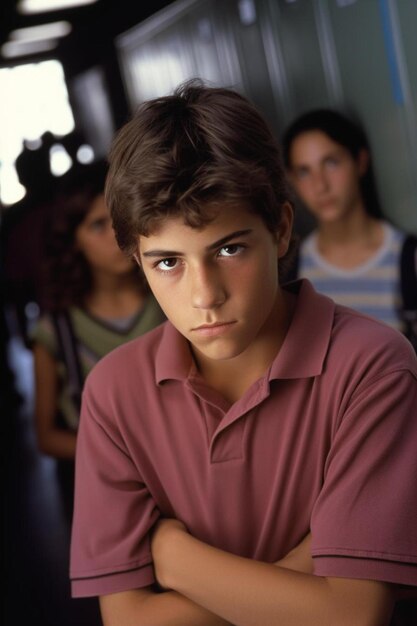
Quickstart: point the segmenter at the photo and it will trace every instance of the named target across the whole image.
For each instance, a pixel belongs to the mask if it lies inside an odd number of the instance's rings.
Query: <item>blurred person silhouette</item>
[[[23,403],[23,398],[17,388],[15,373],[10,361],[10,341],[11,337],[4,304],[6,297],[2,267],[0,266],[0,296],[1,300],[0,311],[0,413],[3,417],[3,424],[6,419],[6,428],[8,433],[13,424],[15,414],[21,407]]]
[[[6,300],[7,296],[6,283],[4,271],[4,260],[3,255],[0,258],[0,414],[7,418],[7,430],[13,421],[13,417],[22,404],[23,399],[16,386],[16,376],[10,360],[10,346],[11,334],[7,317]],[[4,216],[5,206],[0,202],[0,224],[2,227]],[[0,244],[2,253],[3,253],[2,241]]]
[[[38,446],[42,452],[58,459],[58,467],[67,513],[72,511],[73,466],[82,387],[85,377],[98,360],[111,350],[156,326],[165,319],[160,309],[132,261],[123,254],[117,245],[104,197],[106,164],[100,161],[88,166],[73,166],[63,182],[63,190],[56,203],[45,239],[46,248],[43,313],[31,333],[35,374],[35,417]]]
[[[41,134],[39,147],[31,148],[31,143],[27,141],[24,142],[24,146],[22,151],[18,156],[15,164],[20,183],[26,188],[27,196],[32,202],[45,201],[49,200],[56,185],[57,179],[53,176],[50,165],[50,150],[52,146],[56,141],[55,136],[49,130]]]
[[[52,133],[46,131],[41,138],[41,145],[33,150],[28,142],[24,142],[23,150],[16,159],[15,165],[19,180],[26,190],[25,196],[18,202],[5,209],[1,225],[1,258],[4,275],[5,305],[13,321],[13,327],[9,332],[19,335],[28,347],[29,320],[26,312],[28,304],[32,302],[39,304],[38,286],[41,278],[40,271],[43,246],[42,235],[44,225],[47,221],[49,210],[56,192],[57,180],[52,174],[50,166],[50,148],[54,140]]]
[[[283,135],[284,159],[290,181],[297,195],[316,221],[317,227],[301,242],[297,269],[299,276],[308,278],[319,291],[328,295],[337,302],[376,318],[404,332],[417,349],[417,239],[412,235],[407,235],[386,220],[381,210],[372,169],[369,143],[362,128],[346,115],[334,110],[318,109],[306,113],[294,120]]]

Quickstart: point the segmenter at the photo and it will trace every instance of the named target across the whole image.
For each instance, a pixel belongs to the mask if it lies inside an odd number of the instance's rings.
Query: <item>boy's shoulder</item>
[[[362,376],[367,379],[378,372],[386,372],[398,369],[408,369],[417,377],[417,359],[410,342],[398,331],[375,319],[362,314],[354,310],[335,303],[331,298],[316,291],[306,278],[285,285],[286,290],[297,295],[296,306],[291,323],[284,342],[273,365],[272,372],[275,378],[294,378],[318,376],[324,375],[323,384],[333,384],[337,378],[348,379],[353,375]]]
[[[340,305],[335,305],[334,320],[331,340],[329,348],[328,361],[336,359],[344,362],[345,366],[349,366],[362,371],[367,370],[369,375],[372,371],[376,374],[378,370],[382,373],[401,369],[407,369],[417,377],[417,359],[410,342],[398,331],[378,320],[360,313],[354,310]]]

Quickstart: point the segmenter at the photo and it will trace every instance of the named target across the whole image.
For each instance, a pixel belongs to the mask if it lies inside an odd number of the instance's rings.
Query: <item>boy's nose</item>
[[[218,271],[214,268],[197,268],[190,272],[191,290],[191,300],[193,308],[210,309],[217,308],[226,301],[226,291]]]

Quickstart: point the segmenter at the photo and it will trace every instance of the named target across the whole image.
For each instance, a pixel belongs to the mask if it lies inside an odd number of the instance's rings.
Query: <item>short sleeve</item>
[[[312,550],[316,575],[380,580],[397,584],[417,585],[417,380],[410,371],[401,369],[373,379],[359,388],[352,396],[333,441],[326,465],[323,486],[312,513]]]
[[[87,382],[83,399],[79,433],[77,441],[75,501],[71,548],[71,565],[72,593],[74,597],[99,595],[143,587],[154,583],[154,576],[148,534],[160,515],[150,494],[129,454],[128,449],[118,429],[111,394],[99,378],[90,376]]]
[[[58,350],[56,335],[53,323],[51,319],[48,315],[43,315],[36,323],[30,333],[30,339],[33,344],[37,343],[41,345],[55,358],[57,358]]]

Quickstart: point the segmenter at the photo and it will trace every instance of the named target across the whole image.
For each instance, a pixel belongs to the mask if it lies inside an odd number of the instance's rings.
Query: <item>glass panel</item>
[[[329,105],[329,98],[323,68],[320,46],[317,33],[314,3],[310,0],[294,0],[290,3],[286,0],[272,0],[271,5],[276,5],[275,9],[271,7],[274,13],[273,22],[277,39],[280,44],[287,75],[292,106],[292,117],[309,109]]]
[[[330,14],[343,88],[348,108],[360,118],[370,139],[375,170],[383,210],[392,221],[407,229],[417,226],[416,211],[413,224],[410,207],[416,204],[412,178],[411,161],[407,136],[406,114],[404,106],[399,100],[398,85],[393,82],[391,49],[384,28],[382,9],[389,4],[375,0],[356,0],[356,2],[344,3],[339,0],[328,0]]]

